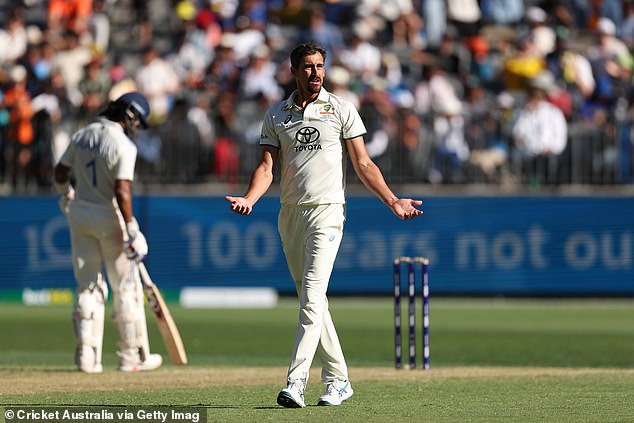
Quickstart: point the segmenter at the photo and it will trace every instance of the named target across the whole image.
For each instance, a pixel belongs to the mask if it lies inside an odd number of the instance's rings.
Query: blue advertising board
[[[349,197],[344,237],[330,284],[330,295],[388,295],[392,289],[392,260],[398,256],[427,257],[430,261],[430,291],[435,295],[566,296],[634,296],[634,198],[606,196],[577,197],[559,196],[477,197],[424,196],[423,216],[411,221],[401,221],[374,197]],[[134,201],[135,213],[149,242],[150,252],[146,264],[161,289],[176,290],[184,286],[247,287],[273,287],[281,294],[294,294],[294,285],[288,274],[277,231],[278,198],[270,195],[261,199],[250,216],[240,216],[229,211],[228,204],[222,197],[183,196],[141,196]],[[0,197],[0,289],[74,288],[70,258],[70,247],[67,223],[59,211],[56,197]]]

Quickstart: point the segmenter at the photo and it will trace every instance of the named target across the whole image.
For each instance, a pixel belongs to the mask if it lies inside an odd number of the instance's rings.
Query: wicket
[[[422,309],[423,369],[430,369],[430,363],[429,309],[429,259],[421,257],[400,257],[393,260],[393,264],[395,336],[395,368],[400,369],[402,367],[401,306],[401,268],[403,263],[407,263],[408,275],[408,301],[409,327],[409,369],[416,369],[416,309],[415,305],[416,295],[416,263],[421,263]]]

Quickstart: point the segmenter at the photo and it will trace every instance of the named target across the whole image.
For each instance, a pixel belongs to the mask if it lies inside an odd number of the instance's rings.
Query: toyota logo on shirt
[[[322,150],[321,144],[315,142],[319,141],[320,133],[317,128],[308,126],[310,127],[303,127],[298,130],[294,138],[301,144],[294,146],[296,152],[315,151]]]
[[[295,136],[295,138],[299,143],[304,144],[311,144],[317,141],[320,137],[320,133],[317,128],[308,126],[310,127],[303,127],[298,130]]]

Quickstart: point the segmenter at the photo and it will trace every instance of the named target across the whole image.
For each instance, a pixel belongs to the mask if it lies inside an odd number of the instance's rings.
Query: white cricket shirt
[[[122,128],[118,123],[103,118],[100,121],[90,124],[74,133],[68,147],[59,161],[72,169],[76,179],[76,200],[107,206],[115,204],[114,194],[115,180],[133,180],[137,151],[135,144],[127,137]]]
[[[345,179],[347,154],[345,140],[364,135],[367,131],[355,107],[349,102],[328,92],[322,88],[316,100],[308,104],[303,111],[294,103],[295,92],[287,99],[270,106],[265,115],[261,134],[260,145],[268,145],[279,148],[281,203],[285,205],[316,205],[320,204],[345,203]]]

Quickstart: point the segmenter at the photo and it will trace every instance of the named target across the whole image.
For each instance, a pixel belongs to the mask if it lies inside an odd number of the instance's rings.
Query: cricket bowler
[[[325,392],[319,399],[316,405],[337,406],[351,397],[353,393],[343,352],[328,308],[327,291],[336,256],[342,239],[345,216],[345,174],[348,155],[356,173],[363,184],[400,218],[404,220],[413,219],[423,213],[414,206],[423,204],[421,200],[399,199],[388,187],[378,167],[372,162],[365,148],[363,136],[367,131],[357,111],[352,104],[324,89],[326,51],[314,41],[298,45],[290,54],[291,68],[297,87],[290,97],[271,106],[265,114],[260,141],[262,149],[261,159],[254,171],[247,191],[243,197],[225,196],[232,211],[244,215],[250,214],[255,204],[271,185],[275,167],[280,166],[281,207],[278,219],[278,227],[289,270],[295,283],[299,301],[299,320],[291,359],[287,374],[287,386],[277,395],[277,404],[287,408],[305,408],[304,393],[313,359],[316,354],[322,363],[321,379],[326,386]]]

